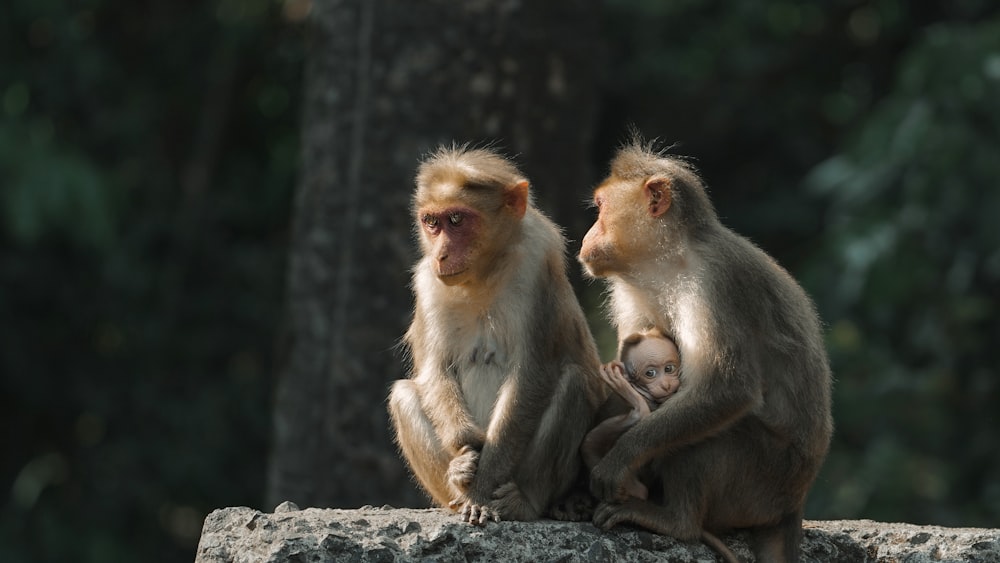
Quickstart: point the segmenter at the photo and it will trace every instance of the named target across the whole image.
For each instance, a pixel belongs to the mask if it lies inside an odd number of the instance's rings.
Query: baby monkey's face
[[[669,340],[657,337],[646,337],[630,349],[626,358],[623,358],[627,371],[629,381],[636,390],[647,399],[658,404],[663,402],[677,391],[680,385],[679,374],[679,353],[675,345]]]

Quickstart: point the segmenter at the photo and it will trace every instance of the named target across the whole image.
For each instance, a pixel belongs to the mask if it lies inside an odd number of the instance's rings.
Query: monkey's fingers
[[[619,372],[621,375],[615,375],[607,371],[602,366],[601,375],[607,385],[619,396],[635,408],[636,406],[641,404],[645,401],[642,397],[628,381],[623,372]]]
[[[604,530],[608,530],[621,523],[625,523],[629,522],[627,506],[622,504],[604,502],[599,504],[594,513],[593,522],[595,526]]]
[[[595,467],[591,474],[590,487],[591,493],[597,498],[606,502],[614,502],[618,503],[626,501],[630,496],[624,485],[628,475],[620,471],[608,473],[606,469],[602,468],[603,463]]]
[[[601,378],[604,382],[610,386],[614,387],[614,381],[616,377],[611,371],[608,364],[604,365],[601,365],[599,369],[599,374]]]
[[[592,522],[597,527],[606,530],[611,528],[617,523],[614,519],[616,505],[610,503],[600,502],[595,510]]]
[[[623,371],[618,370],[610,363],[600,367],[599,373],[603,381],[621,395],[624,389],[631,388]]]
[[[464,521],[476,526],[482,526],[491,521],[500,522],[499,513],[487,505],[481,505],[471,502],[466,502],[461,511],[461,515]]]
[[[497,522],[501,520],[499,512],[488,505],[480,506],[480,519],[478,525],[482,526],[483,525],[490,521]]]

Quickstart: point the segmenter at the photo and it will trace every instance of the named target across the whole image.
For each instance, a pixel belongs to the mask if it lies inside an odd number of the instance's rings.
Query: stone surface
[[[570,523],[553,521],[492,523],[479,529],[461,522],[457,516],[444,510],[424,509],[362,508],[353,510],[308,508],[300,511],[293,503],[282,503],[273,514],[242,507],[216,510],[206,518],[196,558],[196,563],[248,562],[381,562],[404,561],[461,562],[708,562],[719,560],[713,551],[699,543],[685,543],[631,528],[620,528],[604,533],[588,523]],[[1000,563],[1000,530],[920,526],[862,521],[807,521],[804,527],[803,562],[969,562]],[[744,533],[722,538],[740,558],[753,561]]]

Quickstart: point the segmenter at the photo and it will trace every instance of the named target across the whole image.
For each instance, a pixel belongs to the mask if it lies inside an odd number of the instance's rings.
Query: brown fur
[[[641,343],[661,341],[661,345],[655,349],[657,363],[675,359],[678,353],[673,341],[656,327],[641,333],[634,333],[622,339],[619,349],[619,360],[602,366],[602,378],[629,406],[628,412],[606,418],[586,435],[581,450],[587,468],[593,469],[621,435],[657,408],[675,392],[678,383],[676,375],[661,372],[652,380],[643,378],[639,373],[625,373],[626,366],[631,362],[631,356]],[[623,485],[628,497],[644,500],[648,499],[648,488],[640,481],[637,472],[630,471]],[[700,538],[719,553],[727,563],[738,563],[738,559],[717,536],[703,530]],[[669,388],[671,393],[656,398],[653,389]],[[613,409],[614,396],[601,409]],[[672,380],[665,385],[664,380]],[[645,386],[646,392],[641,391]]]
[[[831,378],[820,322],[811,301],[794,279],[764,252],[720,223],[699,178],[686,163],[653,151],[636,140],[620,151],[611,164],[611,174],[594,193],[600,216],[584,239],[579,258],[591,275],[609,279],[611,317],[621,337],[652,327],[662,327],[680,348],[682,385],[672,398],[621,436],[592,472],[591,489],[602,502],[595,514],[595,523],[605,528],[627,522],[682,539],[695,540],[703,530],[717,532],[746,527],[754,531],[758,561],[797,561],[804,499],[826,455],[832,431]],[[659,502],[628,498],[624,486],[631,471],[644,466],[659,478]]]
[[[592,336],[566,276],[565,241],[556,226],[532,205],[525,179],[510,162],[489,150],[441,149],[419,167],[413,210],[424,255],[414,268],[413,284],[416,300],[413,320],[404,340],[412,359],[411,378],[395,382],[389,398],[389,409],[397,441],[416,478],[436,504],[458,510],[466,520],[476,525],[497,519],[533,520],[547,513],[554,502],[567,493],[580,476],[581,460],[578,449],[604,393],[597,377],[599,361]],[[441,224],[453,208],[467,210],[466,230],[449,233]],[[445,265],[459,255],[466,273],[454,276]]]

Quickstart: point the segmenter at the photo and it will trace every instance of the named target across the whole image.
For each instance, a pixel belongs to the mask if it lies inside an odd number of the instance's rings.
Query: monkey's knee
[[[403,439],[405,434],[419,433],[427,438],[426,434],[432,430],[425,414],[416,385],[411,380],[398,380],[393,385],[389,394],[388,409],[393,426],[398,439]]]
[[[398,380],[392,386],[389,397],[388,406],[389,413],[393,424],[397,440],[404,449],[404,455],[415,447],[424,450],[438,450],[442,449],[435,429],[425,413],[416,385],[411,380]]]
[[[415,384],[409,380],[396,380],[390,390],[388,405],[390,413],[394,418],[403,418],[405,413],[412,413],[415,409],[419,410],[420,401]]]

